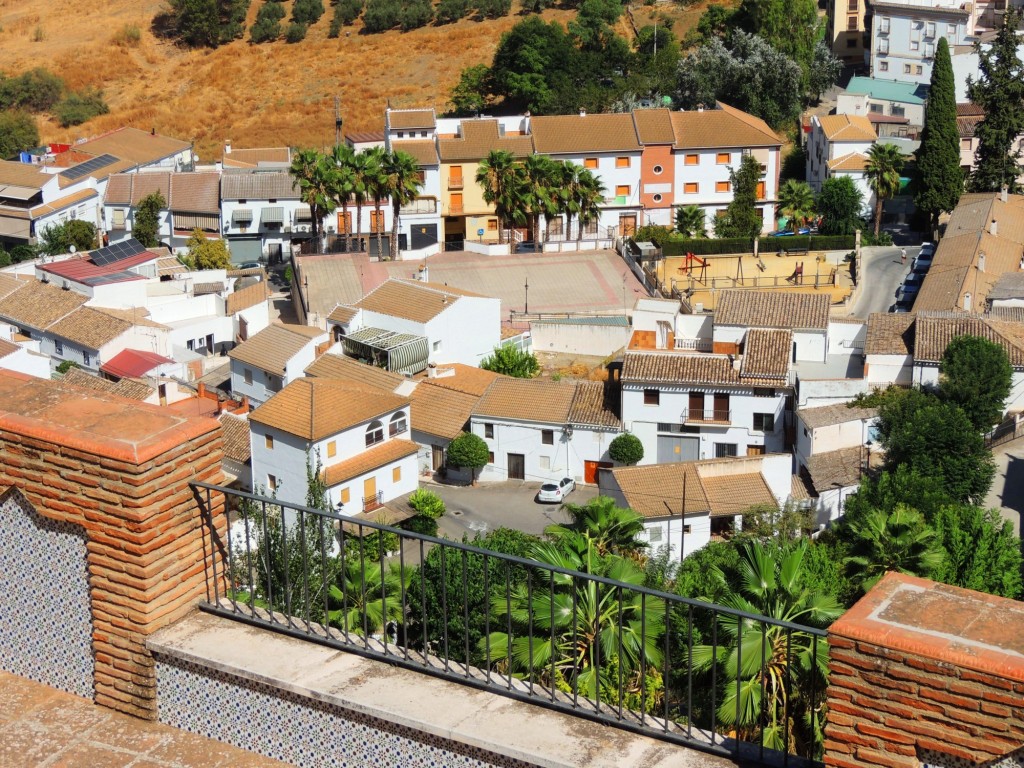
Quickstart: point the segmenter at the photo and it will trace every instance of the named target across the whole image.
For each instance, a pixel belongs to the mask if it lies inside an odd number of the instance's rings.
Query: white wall
[[[796,346],[796,362],[825,362],[827,350],[827,334],[823,331],[793,331],[793,342]]]
[[[796,391],[796,406],[803,408],[807,408],[848,402],[858,394],[868,392],[870,388],[867,379],[803,379],[798,377]]]
[[[706,211],[706,227],[709,235],[713,235],[716,212],[727,207],[733,196],[732,191],[716,192],[718,182],[730,182],[729,168],[738,169],[742,158],[742,150],[734,148],[724,149],[691,149],[675,150],[673,154],[675,165],[675,204],[679,206],[698,205]],[[758,201],[758,205],[763,207],[764,220],[763,231],[770,231],[774,226],[774,206],[770,203],[778,197],[777,181],[779,164],[779,154],[778,149],[759,147],[750,149],[766,167],[765,176],[765,202]],[[697,165],[688,165],[686,161],[687,155],[698,155]],[[729,153],[729,162],[718,162],[719,153]],[[687,184],[697,183],[697,192],[687,192]]]
[[[866,323],[842,322],[830,322],[827,329],[828,345],[827,355],[848,355],[855,351],[863,350],[866,339]]]
[[[49,357],[39,352],[35,351],[23,345],[19,345],[19,350],[0,358],[0,368],[11,371],[15,371],[33,377],[47,379],[51,378],[51,361]]]
[[[557,352],[605,357],[626,346],[629,340],[630,330],[628,325],[599,325],[583,323],[576,324],[562,323],[546,323],[542,321],[534,321],[530,323],[534,351]]]
[[[865,378],[870,387],[878,387],[883,388],[890,384],[909,385],[913,379],[912,372],[913,359],[911,355],[882,355],[872,354],[865,357]]]
[[[682,548],[684,557],[688,556],[707,545],[711,540],[711,520],[709,514],[696,514],[687,516],[686,523],[691,529],[683,534],[681,517],[656,519],[645,519],[644,524],[644,531],[638,538],[648,542],[651,555],[655,554],[661,549],[667,547],[670,553],[670,559],[677,561],[681,560],[679,553]]]
[[[499,299],[462,296],[447,309],[426,323],[425,330],[429,345],[429,362],[438,364],[455,363],[477,366],[484,358],[488,357],[501,342],[501,304]]]

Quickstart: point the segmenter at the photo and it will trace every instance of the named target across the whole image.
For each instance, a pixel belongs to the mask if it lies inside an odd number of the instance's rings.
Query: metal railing
[[[712,423],[727,424],[731,423],[731,410],[725,409],[692,409],[688,408],[683,410],[682,419],[684,423]]]
[[[454,178],[450,177],[448,181],[448,189],[453,190],[460,190],[464,189],[464,183],[462,178]]]
[[[713,351],[713,342],[711,339],[689,338],[682,338],[676,337],[674,340],[674,349],[679,350],[707,352]]]
[[[191,483],[203,522],[208,612],[609,725],[743,761],[775,765],[820,765],[821,744],[816,737],[824,723],[827,644],[825,631],[540,562],[203,483]]]
[[[363,497],[362,502],[362,508],[364,512],[374,511],[383,507],[383,495],[382,491],[378,491],[376,494],[369,496]]]

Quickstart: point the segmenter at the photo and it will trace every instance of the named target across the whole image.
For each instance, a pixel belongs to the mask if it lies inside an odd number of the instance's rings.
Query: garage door
[[[658,463],[684,462],[697,460],[699,455],[699,437],[686,437],[663,435],[658,435]]]
[[[259,261],[263,256],[261,238],[230,238],[228,242],[232,263],[237,264]]]

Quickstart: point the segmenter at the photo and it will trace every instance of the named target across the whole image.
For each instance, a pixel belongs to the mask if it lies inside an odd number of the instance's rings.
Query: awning
[[[300,205],[295,210],[295,221],[311,221],[312,217],[310,207],[307,205]]]
[[[26,219],[11,217],[0,214],[0,236],[18,239],[29,240],[31,236],[30,229],[30,221]]]
[[[198,229],[206,231],[220,231],[220,217],[216,214],[187,214],[173,213],[173,225],[175,229],[193,230]]]
[[[428,342],[426,337],[409,334],[401,334],[386,330],[372,327],[362,329],[344,338],[344,350],[348,355],[393,372],[400,373],[416,374],[426,369],[428,358]]]
[[[35,196],[41,193],[38,188],[26,187],[15,185],[5,185],[0,187],[0,197],[25,201],[31,200]]]
[[[261,216],[261,222],[265,225],[281,225],[284,221],[284,211],[283,207],[271,207],[262,209]]]
[[[252,222],[253,218],[251,209],[237,209],[232,212],[232,223],[235,224],[242,222]]]

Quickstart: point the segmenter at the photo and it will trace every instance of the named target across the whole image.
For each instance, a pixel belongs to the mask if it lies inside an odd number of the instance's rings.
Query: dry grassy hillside
[[[346,132],[379,129],[387,100],[395,107],[432,106],[444,109],[448,93],[465,66],[490,62],[500,35],[520,19],[515,15],[483,23],[465,20],[452,25],[373,35],[358,34],[358,26],[336,40],[327,38],[331,6],[302,43],[252,45],[242,39],[214,50],[186,50],[152,34],[152,18],[167,7],[162,1],[143,0],[0,0],[0,65],[9,75],[40,65],[64,77],[70,88],[101,87],[111,110],[109,114],[67,130],[44,118],[39,122],[43,140],[67,140],[96,134],[126,124],[194,141],[203,161],[219,156],[219,145],[227,137],[237,146],[322,145],[333,143],[333,98],[340,95]],[[137,46],[119,46],[112,41],[126,25],[137,25],[143,33]],[[700,11],[690,8],[676,27],[677,34],[696,20]],[[544,17],[567,22],[572,12],[551,10]],[[642,24],[652,7],[636,11],[636,21]],[[253,0],[249,13],[250,25],[262,0]]]

